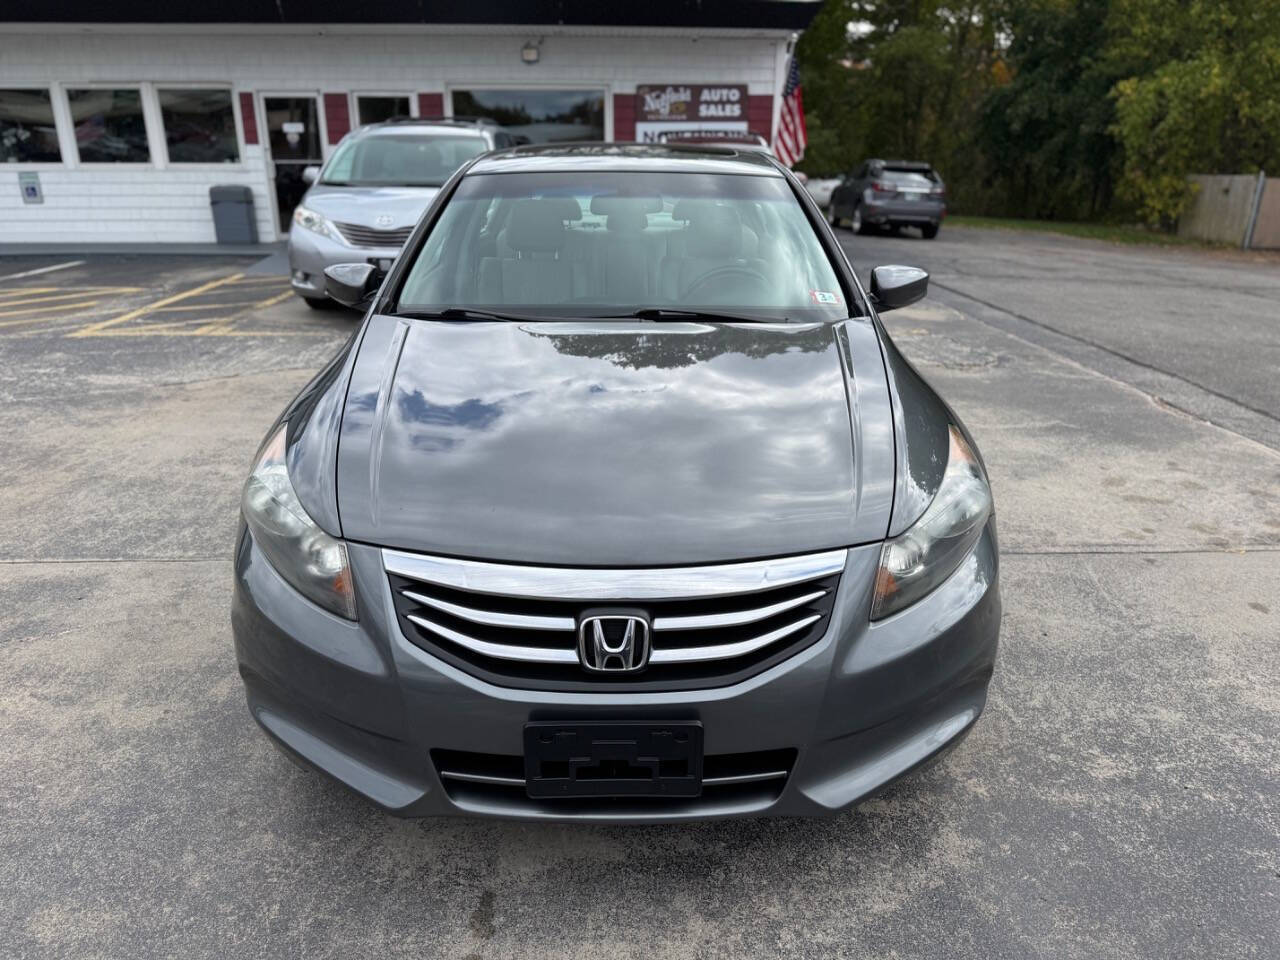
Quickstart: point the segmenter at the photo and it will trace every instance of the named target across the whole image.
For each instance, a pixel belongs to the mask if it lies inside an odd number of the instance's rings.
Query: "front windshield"
[[[440,186],[468,159],[489,149],[483,137],[437,135],[404,132],[392,134],[382,133],[350,139],[341,145],[323,169],[320,182],[329,185],[383,186]]]
[[[554,172],[470,175],[459,185],[408,272],[397,301],[399,313],[427,313],[458,307],[546,317],[614,317],[651,309],[733,313],[761,319],[807,321],[849,317],[847,295],[813,227],[783,177],[673,172]]]

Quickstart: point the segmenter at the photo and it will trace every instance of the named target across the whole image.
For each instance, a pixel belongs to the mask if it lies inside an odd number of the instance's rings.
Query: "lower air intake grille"
[[[759,811],[776,801],[781,794],[796,760],[797,752],[794,748],[734,754],[710,754],[703,757],[702,794],[697,798],[653,797],[530,798],[526,795],[523,757],[448,750],[432,750],[432,761],[450,799],[461,806],[489,810],[499,806],[514,814],[539,812],[560,815],[642,816],[652,814],[718,815]]]
[[[526,689],[581,690],[672,690],[729,685],[762,671],[817,641],[827,628],[846,551],[713,566],[603,570],[514,566],[386,551],[382,552],[401,629],[407,640],[487,682]],[[595,672],[583,667],[589,656],[591,617],[638,619],[636,642],[645,645],[645,654],[634,659],[641,669]]]

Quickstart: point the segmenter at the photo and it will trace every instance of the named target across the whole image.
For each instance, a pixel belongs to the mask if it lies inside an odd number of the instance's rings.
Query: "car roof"
[[[656,144],[583,142],[530,145],[492,152],[477,159],[467,171],[468,175],[478,174],[588,170],[601,171],[648,171],[726,173],[782,177],[781,170],[766,153],[736,148],[731,144]]]
[[[472,136],[485,130],[495,130],[499,127],[492,122],[458,119],[426,119],[410,117],[399,117],[359,127],[356,132],[358,136],[366,136],[405,132],[424,132],[429,131],[434,134],[446,136]]]
[[[929,162],[901,160],[872,159],[866,162],[901,171],[916,171],[923,172],[932,170],[932,166]]]
[[[740,131],[700,130],[688,129],[659,134],[660,142],[667,143],[721,143],[731,145],[737,143],[752,143],[767,145],[768,141],[763,135],[755,131]]]

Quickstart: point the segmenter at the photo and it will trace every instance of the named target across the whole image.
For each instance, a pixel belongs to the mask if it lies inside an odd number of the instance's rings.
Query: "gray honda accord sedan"
[[[995,517],[984,464],[966,427],[895,348],[877,314],[924,297],[928,275],[908,266],[877,267],[865,292],[806,190],[770,156],[727,148],[594,144],[520,148],[474,158],[444,185],[386,277],[367,262],[329,267],[325,287],[333,298],[367,309],[362,327],[280,416],[259,449],[243,492],[231,622],[252,717],[285,752],[396,814],[629,822],[758,815],[822,815],[844,810],[954,745],[980,717],[995,659],[1000,615]]]

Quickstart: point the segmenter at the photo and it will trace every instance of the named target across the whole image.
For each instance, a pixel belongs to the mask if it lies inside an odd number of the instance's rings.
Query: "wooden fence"
[[[1179,236],[1235,245],[1245,249],[1280,249],[1280,178],[1268,178],[1262,173],[1255,175],[1196,175],[1188,178],[1197,188],[1194,200],[1179,220],[1178,229]]]

